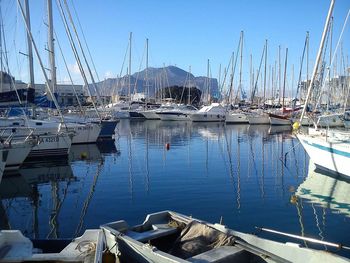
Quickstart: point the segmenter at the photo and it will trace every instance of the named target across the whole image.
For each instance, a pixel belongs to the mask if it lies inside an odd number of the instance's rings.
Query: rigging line
[[[75,7],[74,2],[75,1],[71,0],[71,4],[73,8],[75,16],[76,16],[78,23],[78,25],[82,34],[84,43],[86,47],[91,61],[98,81],[100,82],[100,80],[95,64],[93,59],[88,45],[86,40],[84,32],[82,28],[78,14]]]
[[[85,112],[82,106],[76,90],[74,86],[74,83],[71,75],[65,58],[59,41],[55,30],[54,29],[54,34],[60,51],[62,58],[64,62],[65,67],[67,71],[71,84],[73,90],[81,111],[81,113],[85,113]]]
[[[120,84],[124,68],[124,67],[126,60],[128,52],[129,46],[129,40],[127,46],[124,56],[124,57],[120,71],[118,80],[117,81],[117,85],[115,85],[113,90],[112,94],[115,95],[116,88],[118,88]]]
[[[77,63],[87,89],[89,95],[92,99],[92,96],[89,85],[87,79],[87,78],[80,60],[79,55],[75,46],[75,44],[72,37],[69,26],[68,25],[66,17],[60,0],[56,0],[56,4],[60,12],[61,18],[64,24],[66,33],[68,37],[70,45],[72,49]],[[96,113],[99,118],[101,119],[100,113],[98,111],[95,103],[94,100],[91,100]]]
[[[63,0],[69,20],[73,29],[76,39],[78,43],[79,48],[84,60],[89,74],[93,85],[94,90],[96,91],[97,97],[103,109],[105,109],[105,106],[102,100],[98,89],[97,88],[92,72],[86,57],[77,31],[71,14],[69,7],[66,0]],[[98,116],[99,117],[101,121],[102,119],[100,113]]]
[[[221,87],[222,91],[224,88],[225,83],[226,85],[226,79],[230,66],[231,68],[231,63],[233,63],[233,53],[232,53],[228,63],[227,70],[223,72],[224,74],[223,82],[222,83]]]
[[[349,9],[343,25],[339,38],[337,43],[331,60],[330,63],[329,67],[327,67],[327,71],[328,75],[330,73],[330,69],[333,65],[337,52],[343,36],[344,31],[346,27],[350,14],[350,9]],[[324,81],[321,90],[322,91],[325,87],[325,83]],[[321,91],[321,95],[320,95],[321,97],[322,93]]]
[[[21,3],[20,0],[17,0],[18,5],[19,5],[24,22],[29,38],[30,38],[34,48],[35,53],[38,59],[40,66],[41,69],[46,81],[47,90],[48,90],[51,97],[55,105],[61,119],[61,122],[65,124],[62,113],[60,109],[59,105],[55,97],[50,88],[49,84],[49,80],[44,68],[43,63],[39,54],[36,44],[34,40],[31,32],[28,26],[27,22],[25,18],[26,17]]]
[[[134,96],[137,92],[137,81],[139,78],[139,76],[142,66],[146,51],[147,45],[146,47],[146,43],[144,49],[142,56],[139,67],[138,71],[136,75],[136,80],[134,86]]]
[[[234,89],[234,85],[233,80],[234,82],[234,77],[236,70],[237,63],[239,55],[238,56],[241,46],[241,40],[242,42],[241,36],[237,47],[236,56],[234,59],[234,63],[233,68],[231,80],[232,82],[231,81],[230,96],[232,91],[233,94]],[[229,98],[230,100],[230,97]]]

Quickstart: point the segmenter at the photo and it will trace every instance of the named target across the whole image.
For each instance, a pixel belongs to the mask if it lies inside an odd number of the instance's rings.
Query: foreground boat
[[[86,230],[82,236],[71,240],[36,240],[32,242],[31,240],[22,235],[21,231],[15,230],[2,230],[0,233],[0,248],[1,252],[0,257],[0,262],[81,262],[102,262],[103,244],[104,244],[103,239],[102,231],[98,229],[94,230]]]
[[[107,249],[119,256],[123,262],[186,262],[350,262],[350,260],[326,251],[322,251],[301,247],[297,244],[293,243],[282,243],[258,237],[254,235],[243,233],[229,229],[220,224],[212,224],[169,211],[165,211],[147,215],[145,221],[141,224],[130,228],[125,221],[117,221],[101,226],[105,234]]]

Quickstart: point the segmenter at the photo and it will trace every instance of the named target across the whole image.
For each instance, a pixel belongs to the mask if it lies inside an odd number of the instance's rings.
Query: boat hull
[[[158,112],[157,114],[161,120],[166,121],[190,121],[190,114],[177,112]]]
[[[269,114],[269,118],[271,126],[272,125],[291,125],[291,121],[290,119],[283,116],[281,116],[273,114]]]
[[[32,143],[28,141],[27,142],[15,143],[11,143],[11,145],[7,148],[8,152],[6,163],[5,170],[17,170],[28,156],[32,148]]]
[[[250,114],[246,116],[248,117],[249,124],[254,125],[266,125],[270,124],[270,120],[268,115],[266,114]]]
[[[350,177],[350,147],[349,143],[337,143],[326,140],[326,136],[314,136],[298,134],[297,136],[299,140],[308,154],[310,158],[315,164],[319,168],[323,170],[329,171],[335,174],[340,174],[347,177]]]
[[[142,113],[145,118],[151,120],[156,120],[160,119],[160,118],[156,112],[157,111],[152,110],[148,110],[150,111],[143,111]]]
[[[72,144],[91,143],[95,143],[101,131],[101,127],[100,124],[94,123],[76,124],[78,123],[66,123],[67,127],[69,131],[74,131],[75,135],[74,135],[72,140]]]
[[[226,115],[225,122],[228,123],[235,124],[233,123],[242,124],[248,124],[249,122],[247,116],[243,113],[229,113],[227,114]]]
[[[115,129],[119,121],[120,120],[102,120],[101,125],[101,130],[98,136],[99,139],[112,138],[112,137],[115,133]]]
[[[204,114],[195,113],[190,116],[192,117],[190,117],[193,122],[224,122],[225,120],[225,115],[221,114],[215,114],[207,113],[209,114],[202,113]]]
[[[68,156],[71,147],[72,141],[71,136],[66,133],[60,133],[62,134],[40,135],[37,136],[38,144],[33,147],[28,155],[27,160],[35,159],[44,157],[46,158],[59,157]]]

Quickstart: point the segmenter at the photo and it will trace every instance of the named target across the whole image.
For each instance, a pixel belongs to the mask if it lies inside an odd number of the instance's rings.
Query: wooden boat
[[[190,262],[350,262],[350,260],[329,252],[302,247],[294,243],[282,243],[262,238],[255,235],[243,233],[229,229],[220,224],[212,224],[180,214],[169,211],[164,211],[147,215],[146,219],[142,224],[131,227],[123,220],[109,223],[101,227],[105,235],[107,248],[113,253],[119,256],[122,262],[177,262],[181,263]]]

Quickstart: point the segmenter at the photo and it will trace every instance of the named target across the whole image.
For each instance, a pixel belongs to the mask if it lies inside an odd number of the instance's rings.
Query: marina
[[[139,223],[147,214],[164,210],[172,210],[214,223],[222,221],[227,227],[249,233],[258,233],[254,226],[270,228],[280,231],[346,245],[350,243],[349,238],[345,230],[349,223],[350,204],[347,197],[350,187],[350,182],[314,171],[304,150],[290,130],[272,130],[273,126],[257,125],[226,125],[222,123],[196,123],[153,120],[147,121],[136,121],[122,120],[118,125],[115,141],[84,145],[73,145],[67,162],[28,164],[21,168],[18,175],[4,176],[0,186],[2,205],[2,229],[18,229],[31,238],[68,238],[81,235],[87,229],[95,229],[106,223],[121,219],[125,220],[131,225]],[[297,241],[274,235],[267,235],[272,239],[283,242],[287,240],[304,245],[304,241]],[[311,182],[317,176],[324,179],[313,187]],[[332,250],[348,257],[348,250]],[[310,247],[316,246],[312,243],[305,243]],[[321,182],[328,180],[327,186]],[[164,146],[169,143],[169,150]]]
[[[349,30],[350,6],[346,0],[330,0],[315,4],[299,0],[270,3],[253,0],[240,3],[225,1],[221,4],[187,2],[185,12],[180,9],[182,0],[164,3],[140,2],[137,7],[122,1],[99,4],[77,0],[42,0],[43,6],[28,0],[2,0],[0,7],[0,262],[72,262],[99,263],[196,262],[200,263],[253,262],[350,262],[350,238],[348,234],[350,209],[350,101]],[[139,37],[143,37],[144,48],[141,53]],[[237,16],[232,16],[232,9],[240,10]],[[240,35],[232,46],[232,37]]]

